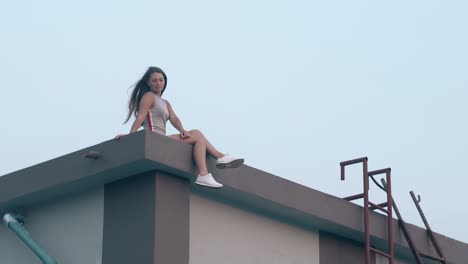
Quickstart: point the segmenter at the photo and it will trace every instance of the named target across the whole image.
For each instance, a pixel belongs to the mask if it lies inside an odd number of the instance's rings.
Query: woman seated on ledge
[[[217,182],[208,171],[206,161],[206,152],[217,159],[216,167],[220,169],[227,168],[235,168],[243,165],[244,159],[238,158],[219,152],[204,136],[200,131],[195,129],[188,131],[185,130],[180,120],[175,113],[170,103],[162,97],[167,85],[167,77],[163,70],[157,67],[149,67],[145,74],[136,84],[131,95],[128,106],[129,110],[127,118],[124,123],[128,122],[133,112],[136,118],[129,133],[136,132],[142,124],[146,129],[166,136],[166,125],[167,119],[181,133],[168,136],[173,139],[194,145],[193,150],[194,158],[199,171],[199,174],[195,182],[197,184],[210,187],[219,188],[224,186]],[[119,134],[114,139],[118,139],[126,134]]]

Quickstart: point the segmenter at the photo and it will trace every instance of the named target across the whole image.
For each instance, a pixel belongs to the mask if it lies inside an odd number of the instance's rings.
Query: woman
[[[167,119],[181,134],[168,136],[173,139],[194,145],[193,149],[194,159],[199,170],[199,174],[195,182],[196,184],[216,188],[224,186],[217,182],[208,171],[206,161],[206,152],[216,158],[217,158],[216,167],[220,169],[227,168],[233,168],[241,166],[245,159],[237,158],[219,152],[204,136],[200,131],[195,129],[188,131],[185,130],[180,120],[175,113],[170,103],[166,100],[161,98],[167,86],[167,77],[163,70],[157,67],[149,67],[145,74],[136,84],[131,95],[128,106],[129,110],[125,123],[127,123],[133,113],[136,118],[131,128],[130,133],[136,132],[142,124],[146,129],[166,136],[166,125]],[[117,140],[125,134],[120,134],[115,137]]]

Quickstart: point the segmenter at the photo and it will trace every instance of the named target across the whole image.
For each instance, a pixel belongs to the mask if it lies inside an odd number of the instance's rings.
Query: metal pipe
[[[446,263],[445,258],[439,245],[433,234],[433,232],[419,204],[420,200],[420,196],[417,200],[413,191],[410,191],[410,194],[417,209],[420,215],[427,230],[427,233],[436,251],[439,256],[443,261],[443,263]]]
[[[392,257],[392,256],[384,252],[374,248],[371,248],[371,252],[372,251],[378,254],[388,258],[389,259],[393,258]]]
[[[369,176],[372,176],[380,174],[386,174],[390,172],[391,170],[391,168],[387,168],[378,170],[370,171],[368,173]]]
[[[359,158],[351,160],[340,162],[340,166],[345,166],[358,163],[363,162],[368,160],[368,158],[366,157],[362,157],[360,158]]]
[[[57,264],[54,258],[53,258],[46,253],[45,250],[40,247],[37,242],[34,241],[26,229],[22,226],[22,222],[19,218],[19,216],[9,213],[4,215],[3,219],[8,228],[10,228],[39,258],[44,264]]]
[[[441,262],[442,263],[446,263],[445,259],[444,258],[436,257],[422,253],[420,253],[420,255],[428,259],[429,259]]]
[[[391,171],[389,168],[386,172],[387,188],[386,187],[387,198],[388,220],[387,218],[388,224],[388,241],[389,255],[391,256],[390,260],[390,264],[394,264],[394,255],[393,234],[393,226],[392,222],[393,218],[392,210],[393,206],[393,201],[391,185]]]
[[[368,159],[367,157],[364,157],[356,159],[340,162],[341,172],[341,180],[345,180],[345,166],[362,162],[364,163],[365,161],[367,164]]]
[[[369,201],[370,206],[370,210],[374,210],[378,209],[385,213],[387,213],[390,211],[386,209],[382,206],[387,206],[387,203],[386,202],[381,204],[377,204],[370,202]]]
[[[364,193],[360,193],[362,194],[358,194],[342,198],[343,199],[349,201],[351,201],[362,198],[364,197]]]
[[[363,161],[363,165],[364,191],[364,218],[365,234],[366,260],[366,264],[370,264],[371,262],[370,249],[371,251],[370,242],[370,236],[369,215],[369,186],[368,165],[368,161],[366,157]]]

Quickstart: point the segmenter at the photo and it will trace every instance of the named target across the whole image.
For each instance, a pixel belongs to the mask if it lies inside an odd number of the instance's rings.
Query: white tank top
[[[151,131],[164,135],[166,135],[166,123],[169,117],[169,112],[167,106],[166,101],[157,95],[153,94],[155,99],[153,107],[149,110],[143,125],[145,129],[149,129]]]

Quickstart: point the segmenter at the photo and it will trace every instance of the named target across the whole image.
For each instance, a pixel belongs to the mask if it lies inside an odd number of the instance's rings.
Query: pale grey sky
[[[468,140],[467,108],[468,64],[468,2],[432,0],[362,1],[337,0],[325,1],[205,1],[59,1],[45,0],[40,1],[3,1],[0,11],[0,74],[2,126],[0,176],[110,139],[115,135],[129,130],[130,124],[123,125],[130,86],[142,75],[148,66],[160,66],[168,75],[168,87],[165,95],[187,128],[199,128],[220,150],[245,157],[247,164],[332,195],[345,196],[361,192],[362,177],[357,166],[344,183],[339,180],[339,162],[368,155],[370,169],[392,168],[394,197],[407,221],[423,226],[408,193],[411,189],[422,196],[422,206],[433,230],[468,243],[468,230],[464,225],[468,216],[464,197],[468,174],[466,168]],[[376,203],[383,196],[373,192]]]

